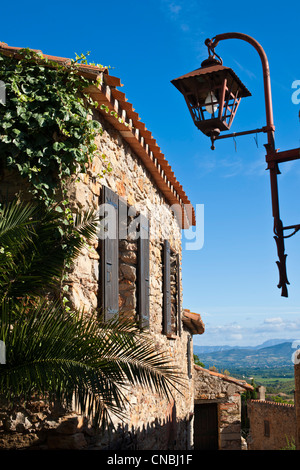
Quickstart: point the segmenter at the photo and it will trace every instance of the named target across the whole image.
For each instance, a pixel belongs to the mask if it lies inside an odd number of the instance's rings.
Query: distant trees
[[[273,401],[277,403],[290,404],[294,404],[294,401],[289,399],[283,398],[282,396],[276,395],[272,395],[268,397],[269,402],[270,401]]]
[[[194,363],[199,366],[205,368],[205,366],[200,360],[198,356],[194,354],[193,356],[194,358]]]
[[[194,355],[194,363],[199,366],[205,368],[205,365],[200,361],[199,357],[195,354]],[[226,368],[225,370],[221,370],[220,373],[229,377],[230,373]],[[214,366],[210,366],[209,369],[210,370],[218,373],[219,372],[217,368]]]

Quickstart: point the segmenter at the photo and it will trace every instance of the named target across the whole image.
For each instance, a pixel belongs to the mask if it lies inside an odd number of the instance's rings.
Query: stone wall
[[[116,429],[111,428],[109,433],[103,434],[93,427],[87,418],[64,408],[59,404],[54,404],[39,400],[27,403],[25,407],[17,404],[12,412],[2,403],[0,407],[0,450],[130,450],[145,449],[149,450],[182,448],[182,442],[176,442],[177,436],[185,439],[185,441],[189,439],[189,420],[176,422],[176,407],[174,402],[170,402],[165,409],[165,419],[161,420],[153,418],[153,420],[139,427],[126,425],[117,425]],[[139,403],[139,407],[149,406],[150,416],[155,411],[151,405],[151,400],[144,399]],[[132,422],[139,419],[140,410],[137,409],[137,413],[132,418]],[[160,406],[164,406],[163,401]]]
[[[8,407],[1,403],[0,416],[0,449],[5,450],[13,450],[36,449],[42,450],[63,449],[77,450],[81,449],[92,448],[96,441],[96,436],[95,431],[90,425],[86,418],[65,409],[60,405],[38,400],[27,403],[26,407],[21,405],[16,405],[13,411],[8,411]]]
[[[188,346],[192,358],[192,343],[189,339],[191,335],[185,327],[181,327],[181,335],[178,334],[178,326],[173,322],[173,333],[170,338],[163,334],[163,283],[162,256],[163,240],[168,239],[173,252],[178,255],[178,262],[181,263],[181,229],[167,201],[156,185],[151,175],[119,133],[95,110],[95,116],[102,124],[104,131],[97,139],[99,154],[93,161],[90,168],[69,186],[69,196],[73,209],[99,209],[102,184],[108,186],[134,210],[147,216],[150,222],[150,314],[149,331],[158,348],[163,348],[182,373],[184,385],[179,392],[175,391],[173,404],[138,387],[127,392],[128,403],[127,418],[124,423],[114,422],[118,431],[110,435],[109,439],[95,439],[91,443],[91,432],[88,427],[77,424],[73,426],[75,438],[61,438],[64,420],[76,421],[76,416],[72,413],[57,417],[49,408],[46,414],[35,415],[26,410],[18,411],[8,414],[3,410],[2,435],[2,443],[5,435],[8,442],[27,442],[24,436],[28,437],[28,444],[48,448],[50,444],[65,448],[75,446],[83,447],[91,445],[101,448],[174,449],[188,449],[191,445],[191,424],[190,420],[193,410],[193,377],[188,377]],[[99,308],[99,291],[100,287],[99,270],[100,257],[98,239],[84,249],[76,261],[68,280],[70,301],[77,309],[83,309],[87,312]],[[136,314],[136,242],[129,240],[121,240],[119,247],[119,303],[120,313],[134,318]],[[12,195],[19,186],[20,181],[12,176],[8,184],[6,176],[0,183],[0,191],[3,195],[8,189]],[[112,166],[112,172],[101,175],[106,166],[103,154]],[[17,420],[21,421],[19,426],[7,425]],[[174,304],[176,295],[173,285],[172,300]],[[175,269],[171,274],[173,281],[175,276]],[[50,440],[46,436],[47,432],[52,436]],[[39,428],[39,436],[35,433]]]
[[[98,210],[102,185],[106,185],[116,193],[135,211],[148,217],[150,221],[150,270],[151,274],[150,297],[153,318],[150,327],[153,332],[159,332],[159,317],[161,317],[162,295],[161,257],[162,243],[164,239],[169,239],[171,247],[175,252],[180,254],[181,260],[181,231],[177,221],[170,211],[170,206],[163,195],[157,187],[151,175],[118,132],[96,112],[95,118],[97,117],[103,126],[104,132],[97,140],[100,155],[95,157],[91,166],[86,174],[80,176],[79,180],[69,188],[70,199],[74,206],[74,210],[93,208]],[[81,308],[97,307],[97,295],[99,287],[98,268],[99,255],[97,251],[98,245],[97,240],[94,246],[85,252],[78,258],[71,281],[71,298],[75,305]],[[111,164],[112,172],[99,177],[106,165],[103,159],[103,154]],[[120,268],[123,275],[122,264],[134,264],[134,254],[131,261],[127,255],[125,262],[122,258]],[[134,269],[123,268],[130,277],[129,281],[134,279]],[[119,301],[123,305],[124,299]],[[129,245],[134,250],[135,246]],[[125,248],[125,243],[121,249]]]
[[[297,426],[296,433],[296,449],[300,451],[300,350],[296,350],[294,356],[294,366],[295,388],[295,410]]]
[[[182,395],[175,391],[175,403],[172,409],[176,411],[176,419],[170,420],[170,404],[165,400],[151,395],[146,391],[141,389],[131,390],[128,394],[130,407],[126,424],[133,434],[139,436],[136,445],[142,448],[164,449],[170,447],[186,449],[190,438],[189,417],[193,410],[193,380],[187,377],[187,348],[189,332],[183,328],[180,337],[173,322],[174,333],[171,340],[163,334],[163,281],[162,258],[163,240],[169,240],[171,249],[177,256],[181,264],[181,232],[178,222],[171,211],[170,206],[154,182],[151,175],[118,132],[99,115],[96,115],[105,131],[98,139],[98,145],[101,155],[105,155],[112,168],[112,172],[105,174],[102,179],[97,176],[103,169],[103,157],[96,157],[91,167],[70,190],[70,197],[75,207],[86,209],[91,206],[97,209],[102,183],[115,192],[137,213],[143,214],[149,219],[150,229],[150,308],[149,331],[157,345],[167,351],[171,359],[183,373],[185,384],[181,391]],[[97,305],[99,287],[98,268],[99,254],[96,240],[95,246],[86,249],[78,259],[71,277],[70,288],[70,297],[75,306],[89,310]],[[119,248],[119,271],[119,301],[120,313],[134,318],[136,314],[136,255],[137,245],[135,240],[121,240]],[[174,438],[166,440],[166,429],[171,427]],[[171,279],[174,279],[175,272],[171,272]],[[173,303],[175,294],[173,288]]]
[[[218,407],[218,423],[219,449],[224,450],[238,450],[244,447],[244,442],[241,436],[241,399],[240,394],[245,391],[244,386],[240,385],[237,380],[202,368],[195,365],[195,404],[217,403]]]
[[[248,446],[250,450],[279,450],[285,448],[290,443],[296,443],[296,416],[295,407],[292,405],[265,401],[251,400],[247,404],[248,415],[250,422],[250,433]]]

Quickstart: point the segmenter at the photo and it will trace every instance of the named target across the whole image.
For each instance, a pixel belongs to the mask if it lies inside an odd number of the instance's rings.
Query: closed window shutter
[[[177,281],[177,308],[178,328],[178,333],[180,337],[181,335],[181,293],[180,274],[180,257],[178,253],[177,256],[177,277],[176,275]]]
[[[118,231],[119,229],[118,236],[119,240],[127,240],[128,234],[128,219],[127,221],[128,208],[127,203],[121,198],[119,198],[118,210],[119,214],[118,213],[119,223]]]
[[[170,245],[168,240],[165,240],[163,250],[163,332],[167,335],[171,334],[171,306],[170,271]]]
[[[150,285],[149,257],[149,221],[146,217],[141,214],[140,217],[140,230],[138,258],[138,297],[139,319],[140,327],[145,328],[149,327],[149,315],[150,307],[149,303]]]
[[[187,346],[187,367],[188,377],[191,378],[192,378],[192,368],[191,351],[191,347],[192,339],[189,335],[188,337]]]
[[[111,234],[114,236],[103,237],[102,244],[101,268],[102,288],[102,305],[105,321],[108,321],[118,314],[119,308],[119,251],[118,228],[118,215],[119,199],[117,194],[107,187],[103,185],[102,192],[102,204],[109,204],[110,206],[109,215],[114,219],[110,219],[110,222],[114,228]]]

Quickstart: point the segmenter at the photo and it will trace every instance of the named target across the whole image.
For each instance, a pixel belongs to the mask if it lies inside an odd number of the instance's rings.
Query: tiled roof
[[[195,370],[197,370],[202,371],[211,375],[219,378],[225,381],[233,383],[248,390],[254,390],[253,386],[249,384],[245,381],[229,376],[210,370],[201,367],[195,364],[194,365]]]
[[[252,403],[258,403],[262,405],[280,406],[292,408],[296,407],[295,406],[294,404],[285,403],[281,403],[272,401],[261,400],[253,399],[249,401]]]
[[[124,139],[131,147],[141,160],[152,176],[157,186],[163,194],[170,205],[180,205],[181,209],[180,218],[182,217],[182,228],[187,228],[191,225],[196,225],[195,212],[183,188],[175,176],[170,165],[152,135],[133,108],[131,103],[128,102],[124,93],[116,88],[123,86],[119,78],[109,75],[108,69],[86,64],[80,64],[78,67],[78,73],[91,81],[90,86],[85,90],[99,106],[99,111],[104,117],[108,121],[118,130]],[[23,48],[17,47],[11,47],[4,43],[0,43],[0,53],[21,59],[22,57],[18,52]],[[71,60],[67,58],[45,55],[41,51],[32,49],[34,51],[40,54],[42,60],[44,58],[62,65],[67,66],[71,64]],[[109,110],[108,114],[105,110],[101,109],[101,105],[105,105]],[[117,113],[118,119],[110,112]]]

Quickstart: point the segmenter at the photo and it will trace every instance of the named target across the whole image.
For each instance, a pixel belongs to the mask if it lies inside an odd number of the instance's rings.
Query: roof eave
[[[196,334],[203,334],[205,331],[205,326],[201,318],[200,314],[195,313],[191,312],[187,309],[183,309],[182,321],[185,326],[193,335]]]
[[[92,82],[90,86],[84,90],[92,99],[98,103],[98,110],[104,117],[108,121],[118,130],[126,142],[130,145],[133,150],[140,158],[151,174],[157,186],[171,206],[174,208],[175,215],[181,228],[186,229],[196,224],[195,213],[194,209],[185,192],[180,184],[177,180],[168,162],[165,158],[151,133],[140,120],[139,116],[134,110],[132,106],[126,99],[125,94],[115,88],[122,85],[119,78],[109,75],[108,69],[86,64],[78,64],[78,73]],[[32,50],[40,55],[40,60],[46,60],[66,66],[71,64],[70,59],[55,56],[45,55],[39,50]],[[4,43],[0,43],[0,52],[6,55],[18,58],[23,58],[19,51],[23,48],[11,47]],[[109,111],[103,108],[103,103]]]
[[[243,388],[247,390],[254,390],[254,387],[246,382],[247,381],[240,380],[236,378],[229,376],[213,371],[209,370],[197,365],[198,364],[194,364],[194,369],[200,371],[202,371],[209,374],[209,375],[214,376],[228,382],[236,384],[238,386]]]

